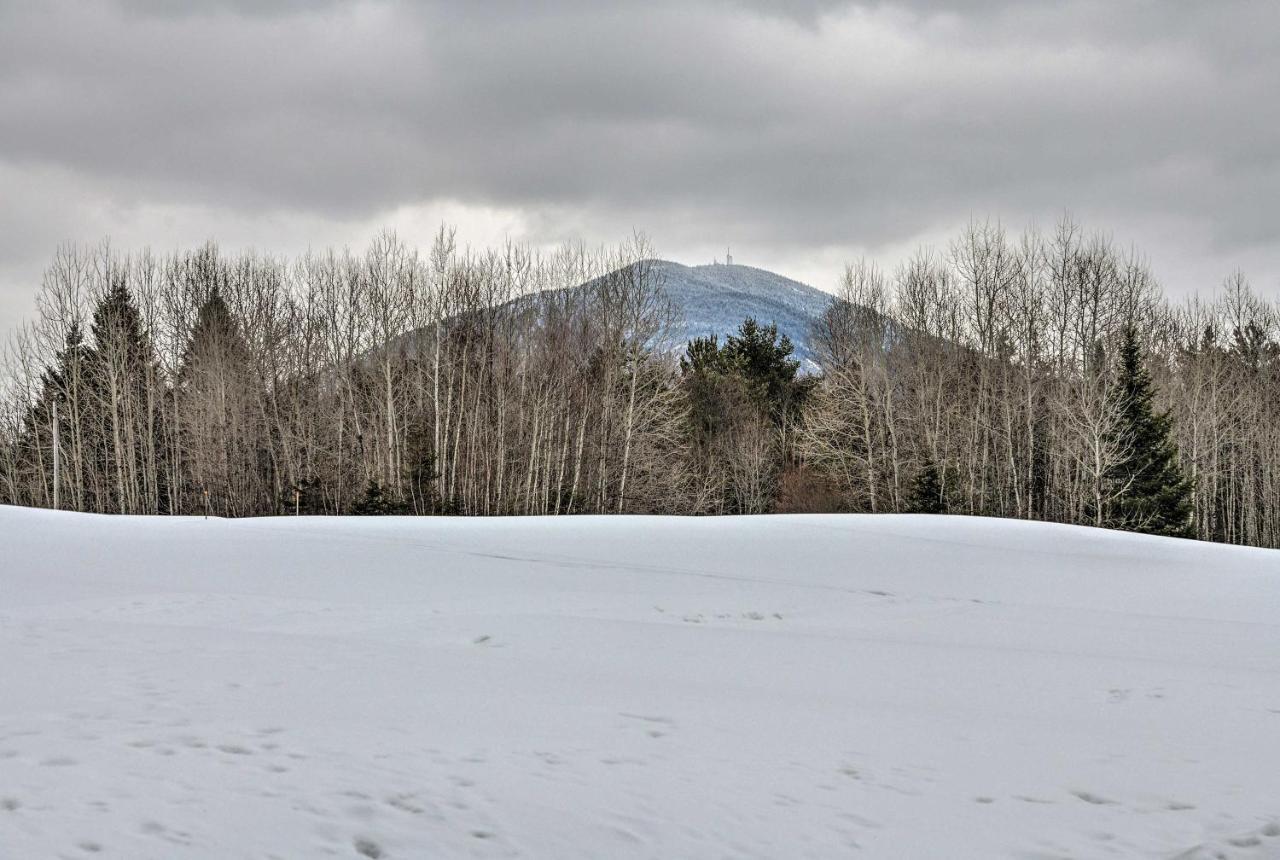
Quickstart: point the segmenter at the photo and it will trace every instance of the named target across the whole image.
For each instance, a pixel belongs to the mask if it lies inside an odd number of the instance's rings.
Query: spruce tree
[[[213,362],[239,367],[248,367],[251,355],[247,343],[219,288],[214,286],[200,308],[182,357],[180,376],[189,377],[196,366]]]
[[[1190,486],[1177,463],[1177,449],[1172,437],[1171,417],[1168,412],[1157,412],[1153,406],[1154,392],[1149,375],[1144,367],[1136,329],[1127,325],[1122,336],[1117,379],[1121,409],[1117,431],[1126,442],[1125,455],[1111,470],[1110,481],[1118,490],[1109,519],[1116,527],[1151,534],[1182,537],[1191,536]]]
[[[735,333],[728,336],[722,346],[715,335],[692,340],[680,362],[683,389],[687,398],[689,435],[697,478],[722,487],[724,500],[721,511],[758,511],[764,499],[772,496],[789,451],[786,440],[788,429],[798,419],[805,395],[812,389],[812,380],[797,378],[800,362],[792,358],[793,344],[785,334],[779,335],[776,324],[762,325],[752,318],[746,318]]]
[[[705,431],[714,428],[719,412],[723,412],[723,392],[718,397],[715,389],[736,388],[748,397],[763,414],[777,425],[794,418],[812,385],[810,380],[797,378],[800,362],[792,358],[793,344],[785,334],[779,335],[776,324],[762,325],[749,316],[722,346],[715,335],[695,339],[688,344],[679,364],[694,406],[695,423]]]
[[[932,458],[927,458],[915,478],[909,490],[906,502],[906,513],[941,514],[946,512],[940,471]]]
[[[187,478],[182,503],[188,509],[197,509],[207,491],[210,507],[220,515],[233,516],[246,512],[249,499],[260,497],[260,488],[271,485],[270,461],[264,441],[261,421],[256,419],[260,391],[253,371],[252,352],[240,326],[215,283],[200,308],[182,356],[176,379],[176,413],[179,417],[177,440]]]
[[[85,354],[85,382],[90,414],[86,416],[86,448],[93,472],[101,478],[95,489],[95,511],[125,513],[154,513],[160,509],[165,470],[160,458],[163,447],[160,410],[163,391],[154,345],[134,298],[122,273],[113,273],[110,286],[94,308],[90,329],[93,345]]]
[[[356,516],[382,516],[405,515],[412,513],[408,506],[402,501],[387,493],[378,481],[370,481],[366,488],[364,496],[351,507],[350,514]]]
[[[109,289],[95,306],[90,329],[94,346],[90,357],[100,365],[110,365],[99,369],[105,374],[116,367],[128,376],[128,381],[136,385],[145,384],[147,372],[156,370],[155,350],[134,297],[122,277],[117,276]]]
[[[721,351],[723,362],[732,367],[746,384],[754,400],[775,422],[781,423],[797,408],[808,386],[796,378],[800,362],[792,358],[793,346],[787,334],[779,335],[776,324],[761,325],[753,318],[747,317],[740,326],[737,333],[728,336]]]
[[[77,381],[88,352],[79,323],[72,321],[65,338],[64,348],[57,352],[52,363],[47,366],[41,375],[41,387],[39,396],[32,403],[23,417],[23,435],[38,435],[50,424],[53,401],[65,399],[69,387]],[[66,424],[65,414],[59,423]]]
[[[732,370],[722,351],[716,334],[689,341],[684,357],[679,358],[682,380],[689,406],[688,420],[690,437],[695,449],[705,458],[710,456],[710,450],[716,438],[730,424],[734,390]]]
[[[65,336],[64,346],[40,375],[40,394],[28,406],[22,416],[16,443],[15,465],[31,474],[46,473],[45,460],[52,457],[54,415],[57,414],[58,429],[64,448],[76,448],[75,441],[82,429],[78,422],[83,417],[70,408],[79,403],[78,397],[88,350],[78,321],[72,321]],[[63,483],[78,487],[78,476],[69,475],[70,469],[63,469]],[[77,509],[84,503],[78,492],[71,497]]]

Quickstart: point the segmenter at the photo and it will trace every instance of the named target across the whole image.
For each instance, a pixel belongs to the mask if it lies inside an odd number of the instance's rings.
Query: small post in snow
[[[60,510],[60,445],[58,403],[56,394],[52,401],[52,430],[53,452],[53,506],[54,510]]]

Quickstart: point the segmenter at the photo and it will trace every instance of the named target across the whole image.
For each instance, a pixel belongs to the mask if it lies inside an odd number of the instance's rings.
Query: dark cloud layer
[[[646,228],[669,255],[696,254],[731,241],[761,262],[830,282],[840,255],[886,253],[941,234],[972,215],[1047,220],[1067,208],[1143,245],[1175,291],[1207,286],[1234,265],[1250,266],[1261,289],[1280,285],[1280,111],[1272,91],[1280,77],[1280,6],[1267,0],[1202,3],[1123,0],[837,3],[824,0],[609,3],[592,2],[360,3],[243,0],[4,3],[0,2],[0,324],[8,324],[41,265],[59,241],[91,241],[104,232],[163,245],[226,231],[262,246],[300,241],[290,223],[317,227],[317,241],[340,240],[408,208],[435,213],[444,202],[537,242]]]

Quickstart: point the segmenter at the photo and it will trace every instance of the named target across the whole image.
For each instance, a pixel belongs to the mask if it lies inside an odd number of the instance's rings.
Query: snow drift
[[[300,519],[222,520],[113,518],[0,508],[0,857],[386,857],[1280,857],[1280,553],[1023,522],[911,516],[809,516],[723,519]]]

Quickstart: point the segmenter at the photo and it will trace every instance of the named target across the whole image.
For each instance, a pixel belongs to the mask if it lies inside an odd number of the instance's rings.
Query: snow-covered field
[[[0,508],[0,858],[539,857],[1280,858],[1280,554],[1023,522],[931,517],[814,516],[728,519],[290,519],[233,521],[94,517]]]

